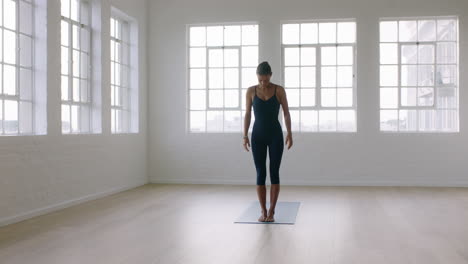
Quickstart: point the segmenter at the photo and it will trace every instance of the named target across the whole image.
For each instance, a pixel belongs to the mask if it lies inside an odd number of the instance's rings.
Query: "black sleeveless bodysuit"
[[[270,178],[271,184],[279,184],[279,171],[284,148],[282,127],[278,119],[280,104],[276,96],[276,84],[275,87],[275,92],[273,96],[267,100],[263,100],[258,97],[256,93],[257,86],[255,86],[255,95],[252,103],[254,111],[255,119],[252,131],[251,142],[251,146],[254,160],[257,172],[257,185],[265,185],[266,177],[266,166],[267,146],[268,150],[270,163]]]

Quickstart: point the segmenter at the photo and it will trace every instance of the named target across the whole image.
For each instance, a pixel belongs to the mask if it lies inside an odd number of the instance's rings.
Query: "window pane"
[[[338,65],[352,65],[353,63],[353,48],[350,46],[342,46],[337,48],[338,60]]]
[[[436,39],[436,24],[435,20],[419,20],[418,23],[418,40],[421,41],[435,41]]]
[[[243,25],[242,28],[242,45],[258,45],[258,26],[256,25]]]
[[[310,106],[315,106],[315,89],[301,89],[301,97],[300,95],[301,101],[301,106],[305,107]]]
[[[286,67],[285,70],[285,86],[288,87],[292,88],[295,87],[299,87],[299,67]]]
[[[324,65],[336,65],[337,63],[337,58],[336,54],[337,50],[336,47],[322,47],[321,50],[321,64]]]
[[[223,90],[210,90],[209,93],[209,107],[223,107],[224,101],[223,94]]]
[[[398,25],[396,21],[383,21],[381,22],[380,23],[380,32],[379,30],[380,36],[380,41],[383,42],[397,42],[398,40]]]
[[[4,83],[3,90],[4,94],[12,95],[16,95],[17,93],[16,74],[16,67],[7,65],[3,65],[4,71]]]
[[[342,22],[338,23],[338,43],[354,43],[356,34],[355,22]]]
[[[16,1],[10,0],[3,0],[3,8],[4,14],[3,19],[4,17],[3,25],[7,28],[14,30],[16,30],[16,10],[17,6]]]
[[[299,48],[285,48],[284,50],[284,54],[285,66],[299,66]]]
[[[190,30],[190,45],[193,46],[205,46],[206,44],[206,28],[204,27],[191,27]]]
[[[224,112],[225,116],[224,127],[224,131],[241,131],[241,115],[240,111],[226,111]]]
[[[320,110],[319,113],[319,130],[322,131],[336,131],[337,120],[336,117],[336,110]]]
[[[204,69],[190,69],[190,88],[193,89],[202,89],[206,88],[206,70]]]
[[[205,67],[206,65],[206,49],[204,48],[191,48],[190,51],[190,67]]]
[[[209,26],[211,27],[207,27],[207,46],[222,46],[223,44],[223,27],[221,26]]]
[[[455,20],[437,20],[437,39],[439,40],[456,41],[457,39],[456,28],[456,24],[457,24]]]
[[[18,133],[18,101],[6,100],[4,102],[5,106],[4,121],[4,130],[6,134],[11,134]]]
[[[337,130],[340,131],[346,131],[351,132],[356,131],[356,121],[355,110],[341,110],[337,111],[337,119],[338,117],[337,124]]]
[[[396,88],[381,88],[380,91],[380,104],[381,108],[397,108],[398,106],[398,89]]]
[[[318,43],[318,27],[317,23],[302,23],[300,27],[301,32],[300,33],[301,43],[304,44],[314,44]]]
[[[194,132],[204,132],[205,130],[205,112],[203,111],[190,111],[190,130]]]
[[[224,84],[223,83],[224,78],[223,77],[223,69],[210,69],[209,72],[209,87],[210,89],[223,88]]]
[[[258,64],[258,47],[254,46],[256,47],[242,47],[242,66],[244,67],[255,66],[255,68]]]
[[[322,67],[321,70],[321,86],[324,87],[336,87],[337,69],[336,67]]]
[[[330,23],[326,22],[328,23],[319,23],[319,42],[322,43],[336,43],[336,34],[337,36],[336,27],[336,23]]]
[[[16,34],[13,32],[8,30],[4,30],[4,44],[3,42],[4,48],[4,59],[6,63],[15,64],[16,64]]]
[[[339,68],[338,66],[337,79],[338,83],[337,84],[338,87],[353,87],[353,70],[352,66],[340,66]]]
[[[398,84],[398,70],[397,66],[380,66],[380,86],[397,86]],[[403,83],[403,76],[402,78],[402,85],[406,85],[404,84]]]
[[[208,57],[209,55],[209,67],[222,67],[223,65],[223,50],[221,49],[210,49],[209,52]]]
[[[416,88],[402,88],[401,91],[401,102],[402,106],[416,106],[417,90]]]
[[[237,90],[233,90],[229,89],[231,90],[225,90],[224,99],[225,97],[225,107],[239,107],[239,91]]]
[[[351,107],[353,104],[353,90],[350,88],[342,88],[337,90],[337,105],[340,107]]]
[[[303,47],[300,49],[301,55],[301,65],[304,66],[311,66],[316,65],[316,49],[312,47]]]
[[[399,21],[399,41],[416,41],[417,31],[417,22],[415,21]]]
[[[397,64],[398,62],[398,48],[397,44],[380,44],[380,64]]]
[[[228,69],[224,69],[224,88],[239,88],[239,73],[237,68],[230,68]]]
[[[239,26],[225,26],[224,33],[224,45],[229,46],[236,45],[240,45],[241,43],[241,27]]]
[[[398,129],[398,111],[396,110],[381,110],[380,113],[380,129],[383,131],[397,131]]]
[[[335,107],[337,106],[336,93],[336,89],[321,89],[321,102],[323,107]]]
[[[207,127],[207,131],[210,132],[219,132],[223,131],[223,111],[208,111],[207,114],[207,121],[206,119]]]
[[[68,76],[62,76],[61,79],[61,99],[66,101],[69,100],[70,100],[69,95],[69,80]]]
[[[247,88],[251,86],[255,85],[259,82],[258,81],[256,74],[256,68],[242,68],[242,88]]]
[[[239,65],[239,51],[236,49],[224,49],[224,67],[238,67]]]
[[[300,35],[299,24],[283,24],[282,29],[282,36],[283,44],[299,44],[299,37]]]
[[[318,131],[318,112],[315,110],[302,110],[300,113],[301,120],[300,125],[300,130],[305,132],[308,131]]]
[[[287,96],[288,100],[288,106],[291,107],[298,107],[300,106],[299,101],[300,96],[299,95],[299,89],[286,89]]]

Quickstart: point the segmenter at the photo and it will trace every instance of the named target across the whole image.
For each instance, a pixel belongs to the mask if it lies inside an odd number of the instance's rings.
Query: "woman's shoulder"
[[[276,84],[273,83],[277,92],[279,91],[280,92],[284,92],[285,90],[283,86]]]

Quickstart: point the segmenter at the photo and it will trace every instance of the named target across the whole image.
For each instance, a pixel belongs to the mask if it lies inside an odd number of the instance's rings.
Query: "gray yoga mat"
[[[295,222],[298,211],[301,202],[282,202],[278,201],[276,205],[274,219],[276,220],[273,222],[259,222],[258,219],[261,214],[261,210],[260,203],[257,201],[251,202],[249,206],[242,214],[234,223],[259,224],[294,224]],[[271,203],[267,202],[267,210],[269,207]]]

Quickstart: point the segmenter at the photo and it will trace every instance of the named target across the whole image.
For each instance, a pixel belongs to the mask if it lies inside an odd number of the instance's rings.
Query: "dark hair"
[[[268,62],[266,60],[258,65],[256,73],[259,75],[268,75],[272,74],[271,68]]]

